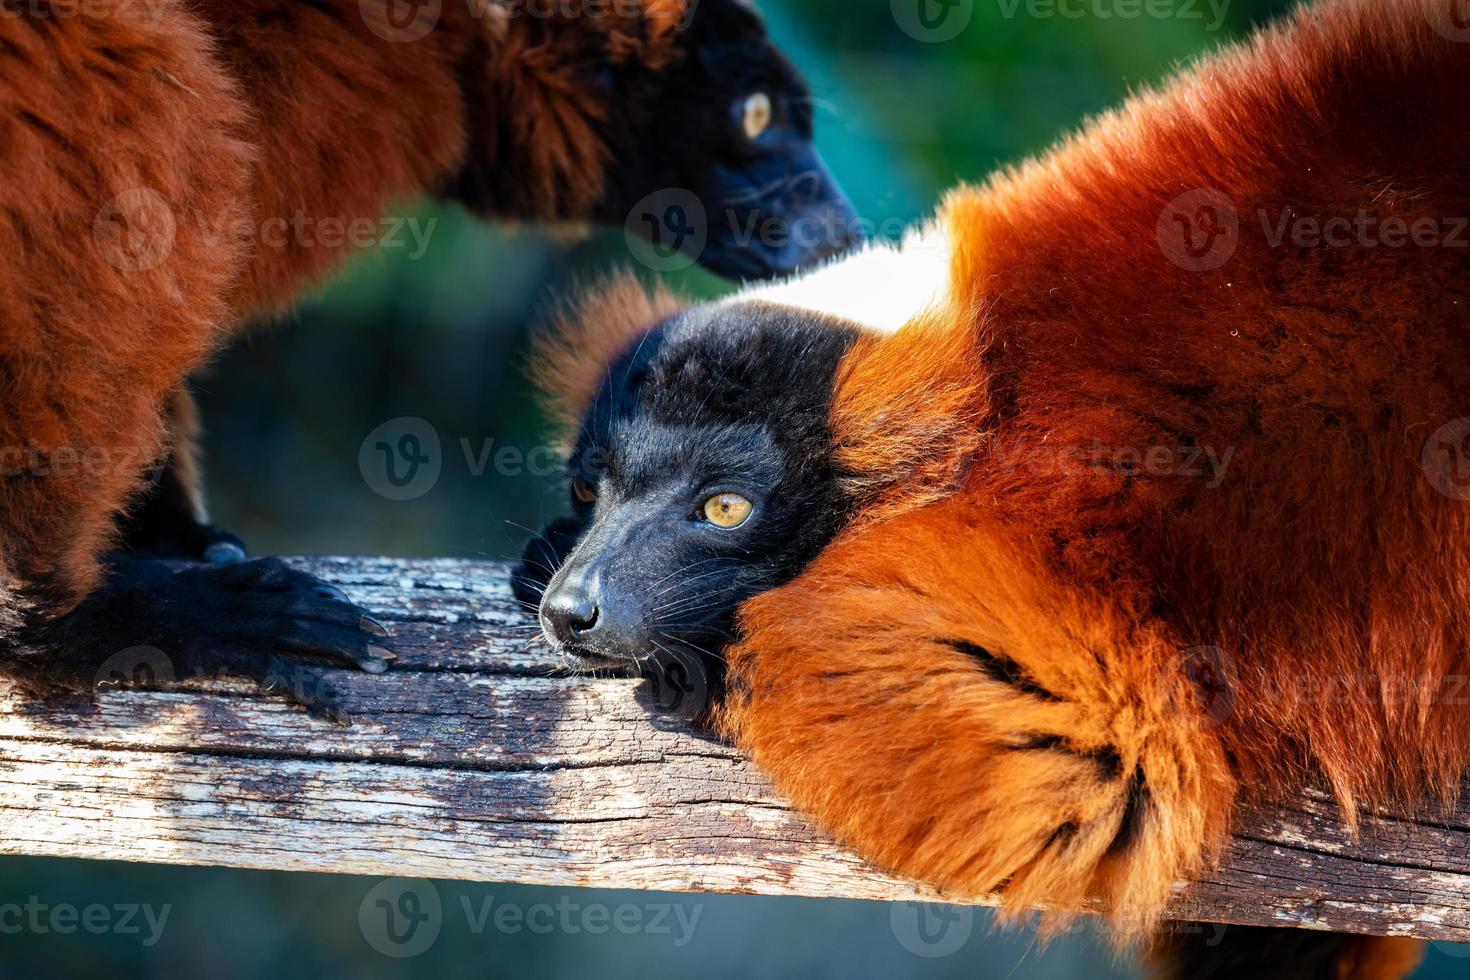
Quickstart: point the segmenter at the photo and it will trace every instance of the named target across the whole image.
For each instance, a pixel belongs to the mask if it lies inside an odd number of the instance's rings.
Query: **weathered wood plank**
[[[0,853],[636,889],[933,900],[939,896],[867,866],[792,812],[739,753],[689,726],[687,704],[674,707],[636,679],[567,677],[508,594],[504,567],[487,563],[332,560],[303,562],[394,624],[400,661],[387,677],[335,674],[356,722],[350,730],[324,725],[238,684],[183,681],[156,692],[110,692],[40,704],[0,689]],[[1470,805],[1427,822],[1389,814],[1368,818],[1354,839],[1323,794],[1308,794],[1295,805],[1248,817],[1220,870],[1178,898],[1179,915],[1242,924],[1282,924],[1470,941]]]

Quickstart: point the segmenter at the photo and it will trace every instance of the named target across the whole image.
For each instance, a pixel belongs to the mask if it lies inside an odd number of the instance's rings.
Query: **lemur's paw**
[[[986,557],[973,529],[899,521],[836,543],[800,579],[747,605],[741,614],[745,640],[730,651],[731,693],[721,725],[798,805],[873,861],[965,900],[996,895],[1013,911],[1042,906],[1061,914],[1100,907],[1112,913],[1124,942],[1142,935],[1159,919],[1177,881],[1199,872],[1223,836],[1234,789],[1217,740],[1190,710],[1189,697],[1158,640],[1100,607],[1068,601],[1054,586],[1039,592],[1003,548]]]
[[[336,588],[273,557],[219,565],[136,558],[117,559],[104,585],[61,621],[47,626],[45,664],[60,687],[87,688],[100,684],[127,686],[147,684],[132,677],[98,677],[96,667],[115,651],[142,646],[158,648],[177,678],[243,677],[322,718],[341,723],[351,722],[339,693],[324,671],[342,667],[382,675],[394,659],[388,628]]]
[[[204,615],[185,620],[180,645],[191,672],[196,676],[214,673],[243,676],[258,683],[264,692],[278,695],[306,708],[311,714],[339,723],[350,723],[339,693],[321,672],[324,667],[348,667],[382,675],[395,657],[387,645],[390,631],[366,610],[352,603],[344,592],[307,573],[291,568],[279,560],[267,558],[214,566],[199,566],[176,573],[175,595],[191,596]]]

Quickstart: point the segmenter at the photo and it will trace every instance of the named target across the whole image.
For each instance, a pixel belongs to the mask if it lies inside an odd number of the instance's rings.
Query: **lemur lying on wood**
[[[951,194],[933,222],[897,247],[874,246],[812,274],[693,309],[625,282],[591,297],[547,346],[541,376],[579,427],[570,470],[574,514],[532,544],[518,583],[555,645],[590,665],[692,651],[725,680],[711,717],[797,803],[869,858],[962,898],[998,893],[1010,909],[1103,907],[1130,939],[1155,928],[1177,882],[1199,875],[1220,851],[1240,802],[1279,799],[1320,778],[1345,808],[1452,800],[1470,763],[1470,720],[1456,686],[1470,671],[1470,508],[1461,459],[1470,428],[1470,109],[1470,31],[1453,21],[1453,0],[1338,0],[1318,4],[1104,116],[1039,160]],[[1419,955],[1413,943],[1295,935],[1295,952],[1233,939],[1215,974],[1181,950],[1178,974],[1362,978],[1404,977]]]

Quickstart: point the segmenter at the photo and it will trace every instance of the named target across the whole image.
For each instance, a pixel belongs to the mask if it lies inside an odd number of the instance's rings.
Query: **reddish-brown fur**
[[[1413,974],[1422,963],[1426,950],[1425,944],[1409,939],[1394,937],[1355,937],[1339,960],[1337,980],[1400,980]]]
[[[575,302],[567,304],[537,337],[530,364],[531,374],[551,416],[562,421],[563,438],[569,440],[577,433],[576,426],[590,407],[591,399],[606,376],[607,364],[647,332],[650,324],[658,323],[679,310],[681,304],[671,292],[659,286],[649,290],[631,274],[620,274],[598,287],[581,292]]]
[[[446,2],[437,27],[411,43],[373,29],[372,13],[388,0],[222,0],[73,3],[0,4],[0,353],[0,627],[65,608],[91,589],[118,511],[174,434],[164,412],[186,421],[181,382],[231,331],[254,314],[278,310],[341,262],[350,246],[343,229],[367,220],[373,230],[391,201],[441,189],[473,168],[498,167],[525,188],[524,199],[493,203],[514,217],[565,219],[580,216],[602,184],[603,153],[589,124],[604,111],[577,76],[581,56],[595,49],[661,66],[674,56],[674,29],[688,12],[685,0],[650,0],[632,17],[627,6],[603,5],[594,17],[560,4],[560,17],[505,17],[506,5]]]
[[[109,17],[0,17],[0,149],[6,168],[0,184],[0,252],[6,259],[0,282],[0,441],[6,454],[0,501],[0,591],[24,585],[74,598],[91,586],[96,554],[109,534],[114,512],[162,443],[161,403],[215,343],[216,331],[230,317],[226,297],[244,262],[246,251],[233,241],[214,242],[197,224],[179,223],[165,259],[149,244],[165,241],[170,207],[238,220],[246,215],[252,147],[241,138],[246,110],[238,87],[220,68],[206,26],[180,5],[152,11],[143,4],[119,4]],[[90,468],[78,457],[99,452]]]
[[[1282,216],[1430,219],[1448,236],[1470,216],[1470,44],[1448,40],[1452,0],[1333,0],[1198,65],[1158,92],[1143,93],[1036,162],[951,195],[939,215],[953,247],[948,304],[891,335],[863,337],[842,364],[832,412],[836,456],[859,506],[845,532],[796,580],[745,605],[721,724],[796,802],[869,857],[963,899],[998,893],[1010,908],[1107,909],[1128,939],[1145,934],[1162,915],[1175,886],[1209,867],[1242,800],[1270,800],[1325,779],[1346,809],[1391,802],[1436,807],[1454,798],[1470,759],[1470,719],[1458,683],[1470,673],[1470,503],[1440,492],[1448,460],[1430,436],[1470,408],[1470,232],[1457,247],[1315,247],[1271,239]],[[1405,976],[1420,951],[1413,943],[1344,943],[1339,975],[1364,980]],[[1171,203],[1185,194],[1195,242],[1217,225],[1223,201],[1240,216],[1233,253],[1183,252]]]
[[[1433,28],[1448,0],[1343,0],[1318,6],[1099,120],[1041,160],[950,197],[941,215],[955,244],[950,309],[850,353],[833,413],[839,453],[870,493],[855,522],[797,581],[746,606],[725,726],[794,799],[867,855],[961,898],[999,892],[1009,904],[1074,909],[1098,900],[1132,932],[1155,923],[1177,882],[1202,872],[1225,839],[1238,801],[1276,797],[1323,777],[1347,809],[1390,801],[1442,803],[1453,797],[1470,760],[1470,722],[1454,683],[1470,671],[1470,504],[1438,492],[1420,454],[1439,426],[1470,413],[1470,256],[1465,248],[1271,246],[1261,221],[1287,214],[1445,220],[1470,215],[1470,108],[1463,96],[1470,51]],[[1238,248],[1217,270],[1171,260],[1159,222],[1174,197],[1208,187],[1240,213]],[[1186,446],[1234,452],[1222,481],[1184,471]],[[990,650],[1006,662],[984,669],[955,640]]]

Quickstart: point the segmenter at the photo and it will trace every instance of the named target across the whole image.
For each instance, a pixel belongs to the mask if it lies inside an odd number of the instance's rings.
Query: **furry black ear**
[[[609,364],[641,338],[686,305],[662,285],[647,289],[632,273],[624,273],[584,291],[561,310],[534,342],[531,358],[531,375],[544,397],[549,411],[564,434],[576,432],[607,374]]]

